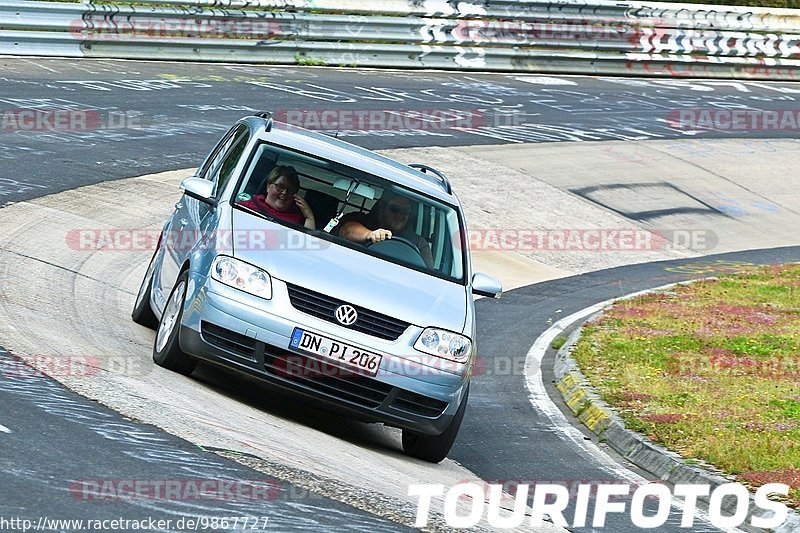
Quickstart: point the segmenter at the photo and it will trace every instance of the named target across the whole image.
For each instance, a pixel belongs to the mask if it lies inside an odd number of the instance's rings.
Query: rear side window
[[[235,135],[238,126],[235,126],[228,131],[220,140],[204,162],[201,168],[197,171],[196,176],[209,180],[210,170],[218,166],[220,160],[226,152]]]
[[[241,126],[245,129],[244,134],[235,139],[232,146],[221,162],[217,171],[210,177],[216,184],[215,189],[217,197],[218,196],[232,176],[235,169],[247,145],[249,140],[246,126]]]
[[[227,133],[216,147],[213,153],[207,161],[198,176],[213,182],[218,176],[222,165],[230,151],[232,146],[240,139],[242,135],[246,135],[248,127],[243,124],[239,124]]]

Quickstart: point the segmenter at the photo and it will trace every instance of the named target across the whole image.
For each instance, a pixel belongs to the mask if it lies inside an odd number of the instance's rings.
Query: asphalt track
[[[226,516],[270,516],[270,527],[279,525],[279,530],[324,530],[332,526],[350,531],[373,529],[390,532],[401,527],[217,457],[187,442],[164,433],[154,427],[132,422],[67,390],[46,378],[24,372],[3,353],[4,363],[0,378],[0,400],[6,408],[1,422],[13,432],[0,435],[4,497],[0,504],[0,516],[24,516],[37,520],[45,509],[49,518],[176,518]],[[800,261],[800,246],[717,255],[696,259],[628,266],[538,284],[507,292],[502,300],[478,300],[480,362],[472,387],[469,414],[449,458],[472,470],[482,481],[504,484],[512,495],[517,484],[555,483],[572,488],[579,483],[630,483],[630,478],[576,449],[545,414],[531,410],[522,367],[530,342],[559,318],[602,301],[655,286],[739,269],[754,264]],[[236,482],[274,483],[279,491],[267,499],[212,502],[178,499],[174,501],[84,498],[74,483],[90,480],[177,480],[227,479]],[[260,391],[249,386],[247,382],[202,364],[194,376],[209,386],[231,395],[243,404],[265,408]],[[580,528],[581,531],[638,531],[624,515],[609,515],[606,528]],[[673,510],[669,523],[658,531],[678,531],[679,514]],[[336,433],[339,416],[332,415],[328,428],[316,424],[319,430]],[[300,421],[304,415],[280,408],[281,416]],[[543,365],[545,383],[551,383],[552,359]],[[352,445],[369,444],[369,435],[351,437]],[[698,522],[692,531],[714,531]],[[570,519],[572,507],[564,514]]]
[[[475,304],[479,319],[478,334],[479,356],[485,358],[483,375],[475,376],[472,387],[468,414],[450,457],[465,466],[490,483],[502,483],[512,490],[516,484],[554,483],[570,487],[580,483],[630,483],[623,478],[601,467],[573,447],[565,446],[566,438],[543,413],[532,412],[519,361],[529,349],[531,340],[542,334],[553,322],[597,303],[666,284],[738,270],[754,264],[774,264],[800,261],[800,246],[708,256],[700,259],[650,263],[616,268],[537,284],[511,291],[498,300],[480,300]],[[553,387],[553,352],[542,364],[543,379],[552,398],[558,399],[560,393]],[[614,531],[639,530],[621,515],[609,519],[608,528]],[[673,512],[668,523],[658,531],[686,531],[678,527],[679,517]],[[716,529],[697,524],[692,531],[712,531]],[[596,440],[585,430],[586,440]],[[615,455],[609,448],[603,447],[611,456]]]
[[[777,129],[757,128],[703,130],[692,128],[692,122],[673,123],[678,110],[782,110],[797,113],[800,87],[791,83],[677,80],[393,71],[146,62],[0,58],[0,205],[102,181],[194,166],[235,119],[255,111],[270,110],[280,113],[307,111],[299,125],[321,128],[326,124],[312,122],[326,111],[361,112],[371,110],[388,110],[407,118],[412,111],[445,114],[462,118],[443,123],[460,129],[443,129],[435,123],[404,132],[387,120],[348,130],[347,116],[341,117],[339,137],[370,149],[435,146],[572,141],[695,138],[795,138],[800,125],[787,122]],[[46,123],[24,127],[13,121],[20,108],[88,112],[86,123],[49,130]]]
[[[261,531],[299,530],[330,531],[345,523],[351,531],[405,531],[409,529],[346,505],[272,478],[163,432],[157,428],[128,420],[108,409],[91,402],[44,376],[16,362],[8,353],[0,351],[0,403],[3,407],[2,421],[8,432],[0,432],[0,494],[0,518],[26,519],[37,525],[44,519],[50,530],[81,530],[74,522],[69,528],[63,521],[83,520],[87,528],[89,520],[113,520],[117,519],[171,521],[163,530],[191,530],[192,526],[178,527],[178,520],[195,521],[207,526],[214,518],[229,517],[231,529]],[[145,489],[134,493],[133,483],[144,483]],[[0,520],[0,531],[11,531],[11,523],[4,525]],[[239,528],[232,528],[234,518],[242,519]],[[173,483],[172,493],[167,491],[167,483]]]
[[[743,105],[763,109],[792,109],[798,90],[789,84],[603,79],[564,77],[528,77],[434,73],[415,74],[360,71],[115,62],[36,61],[2,59],[0,100],[6,109],[56,106],[98,110],[99,117],[130,116],[128,127],[82,131],[0,131],[0,205],[112,179],[196,165],[213,141],[238,117],[255,109],[391,109],[522,110],[523,123],[404,135],[390,131],[343,132],[339,135],[368,148],[465,145],[485,143],[680,137],[688,134],[665,125],[669,111],[685,106],[708,107]],[[609,482],[614,476],[568,446],[546,418],[530,409],[523,377],[512,360],[523,358],[532,340],[558,318],[608,298],[749,263],[798,261],[799,248],[786,248],[671,263],[636,265],[548,282],[512,291],[499,301],[478,301],[480,353],[486,372],[475,377],[467,419],[450,457],[486,480],[511,484],[542,482]],[[4,476],[1,515],[39,515],[44,508],[54,516],[79,518],[87,513],[87,506],[68,492],[69,483],[92,476],[166,479],[187,473],[180,467],[129,454],[131,444],[96,433],[79,418],[39,412],[35,398],[65,396],[90,418],[112,420],[116,415],[41,378],[25,382],[37,392],[22,394],[7,376],[0,376],[0,397],[5,415],[0,423],[13,427],[11,433],[0,433]],[[320,508],[338,510],[334,523],[354,531],[359,525],[383,531],[389,526],[353,509],[323,500],[286,503],[278,497],[269,507],[270,520],[282,524],[281,529],[325,529],[329,517],[318,517]],[[258,474],[151,428],[118,419],[121,432],[127,424],[181,454],[193,455],[197,478],[225,476],[251,481]],[[91,513],[111,517],[146,508],[150,516],[159,514],[144,504],[91,505]],[[764,132],[688,132],[693,136],[793,137],[794,131]],[[635,531],[623,516],[612,520],[606,530]],[[188,511],[178,507],[159,511],[169,517]],[[302,508],[310,522],[292,522]],[[220,512],[253,511],[220,506]],[[288,494],[298,489],[285,486]]]

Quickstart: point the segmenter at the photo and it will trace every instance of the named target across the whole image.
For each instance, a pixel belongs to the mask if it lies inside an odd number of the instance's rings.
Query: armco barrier
[[[125,0],[112,3],[71,3],[0,0],[0,54],[46,56],[243,62],[258,63],[512,71],[521,72],[698,77],[793,80],[800,77],[800,10],[751,8],[682,4],[597,1],[573,2],[546,0],[486,0],[470,2],[447,2],[439,0]]]

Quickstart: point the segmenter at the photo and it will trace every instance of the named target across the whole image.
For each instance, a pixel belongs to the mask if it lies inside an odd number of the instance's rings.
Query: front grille
[[[296,286],[287,284],[291,305],[300,311],[333,323],[341,325],[335,318],[334,312],[336,308],[347,303],[317,292]],[[345,327],[383,339],[390,340],[396,340],[411,324],[353,305],[358,314],[358,319],[353,325]]]
[[[375,409],[383,405],[394,389],[397,394],[391,404],[393,408],[413,414],[433,418],[439,416],[447,406],[447,403],[386,384],[372,378],[308,356],[288,351],[234,332],[203,320],[201,324],[201,332],[205,341],[214,346],[255,361],[260,358],[262,347],[264,355],[264,368],[266,372],[281,379],[294,382],[321,393],[336,397],[367,408]]]
[[[405,411],[427,417],[436,417],[440,415],[448,405],[446,402],[420,395],[416,393],[404,390],[400,390],[394,402],[392,403],[392,407]]]
[[[201,334],[206,341],[215,346],[253,360],[254,361],[258,342],[254,339],[231,331],[208,322],[203,321],[201,324]]]
[[[265,345],[265,370],[272,374],[304,385],[317,391],[344,399],[369,408],[377,408],[383,403],[392,389],[391,385],[385,384],[370,378],[302,355],[284,351],[270,345]]]

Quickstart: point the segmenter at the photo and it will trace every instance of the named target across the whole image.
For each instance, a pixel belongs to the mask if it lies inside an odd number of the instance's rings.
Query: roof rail
[[[449,181],[447,177],[442,172],[435,169],[427,165],[421,164],[410,164],[409,167],[413,168],[422,172],[426,174],[430,172],[435,175],[443,188],[448,194],[452,194],[452,189]]]
[[[273,116],[272,112],[266,111],[261,111],[263,112],[258,112],[253,115],[254,116],[267,120],[266,127],[266,132],[270,132],[272,128],[274,120],[273,121]]]

